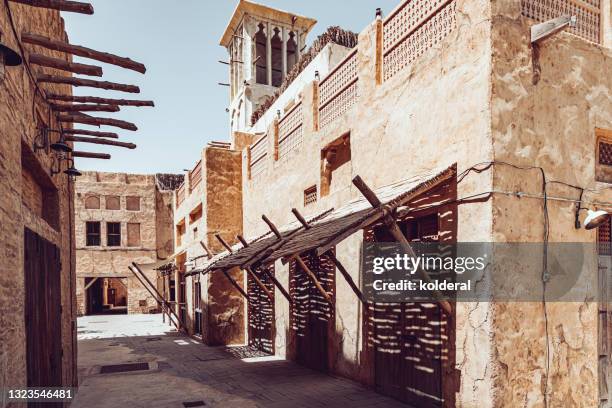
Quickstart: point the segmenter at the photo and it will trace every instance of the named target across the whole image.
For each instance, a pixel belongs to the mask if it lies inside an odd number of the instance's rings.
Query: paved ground
[[[78,359],[80,387],[72,407],[94,408],[141,407],[151,408],[197,406],[234,408],[259,407],[288,407],[292,408],[313,407],[407,407],[394,400],[389,399],[348,380],[325,375],[290,362],[251,351],[243,347],[231,348],[209,347],[177,333],[161,322],[161,315],[110,315],[82,317],[78,321]],[[148,369],[116,373],[101,373],[102,367],[127,363],[148,363]],[[199,400],[206,405],[195,405]]]

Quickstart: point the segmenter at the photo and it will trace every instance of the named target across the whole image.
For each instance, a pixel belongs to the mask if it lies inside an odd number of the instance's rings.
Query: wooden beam
[[[137,144],[124,142],[109,140],[101,138],[93,138],[74,136],[65,136],[65,140],[75,142],[84,143],[88,143],[104,145],[108,145],[128,148],[129,149],[135,149]]]
[[[400,245],[405,252],[411,257],[416,258],[416,255],[410,245],[404,234],[399,227],[394,217],[388,214],[383,217],[384,223],[391,234]],[[360,176],[356,176],[352,181],[369,203],[375,208],[379,208],[383,205],[376,195],[366,184],[361,178]],[[433,295],[443,310],[448,314],[452,314],[452,307],[450,303],[443,298],[442,294],[438,291],[432,291]],[[427,282],[433,282],[428,273],[420,268],[416,271],[420,277]]]
[[[94,14],[94,10],[92,5],[88,3],[79,2],[66,0],[8,0],[13,2],[23,4],[34,7],[45,8],[57,10],[62,11],[78,13],[90,15]]]
[[[155,106],[153,101],[149,101],[118,99],[104,98],[100,97],[88,96],[81,96],[63,95],[51,93],[46,94],[47,99],[52,100],[56,100],[65,102],[86,103],[93,103],[115,105],[125,106],[144,107],[151,107]]]
[[[79,151],[73,151],[72,153],[72,157],[92,158],[99,159],[107,159],[105,160],[111,159],[111,155],[110,154],[102,153],[98,153]]]
[[[63,76],[59,76],[43,74],[38,74],[36,77],[37,82],[42,83],[47,83],[66,84],[78,87],[82,86],[87,87],[131,93],[139,93],[140,91],[138,86],[105,81],[101,81],[86,79]]]
[[[222,270],[223,273],[230,282],[241,294],[246,299],[247,303],[251,304],[250,303],[248,296],[236,281],[228,274],[226,270]]]
[[[226,249],[230,254],[234,252],[233,251],[230,245],[223,239],[219,233],[216,233],[214,236]]]
[[[84,292],[86,291],[97,281],[98,277],[96,277],[92,279],[84,288]]]
[[[281,234],[275,225],[271,222],[266,215],[262,215],[262,218],[265,223],[266,221],[266,223],[274,234],[275,234],[278,239],[281,239],[282,235]]]
[[[62,132],[63,134],[78,135],[84,135],[97,137],[101,137],[112,138],[116,139],[119,137],[117,133],[107,132],[93,131],[81,129],[63,129]]]
[[[269,268],[262,267],[262,273],[266,275],[273,283],[290,303],[293,303],[289,294],[282,285],[276,278],[268,269]],[[240,235],[237,235],[237,237],[241,243],[245,248],[249,246],[247,241]],[[252,268],[249,266],[244,267],[248,270]]]
[[[341,273],[351,288],[362,304],[365,304],[366,302],[361,291],[352,278],[346,269],[342,264],[336,257],[333,251],[329,250],[322,256],[327,256],[335,265]],[[306,220],[299,212],[296,208],[292,208],[292,212],[305,229],[310,229],[311,227],[309,223]]]
[[[99,127],[101,125],[112,126],[132,131],[139,130],[133,123],[115,119],[94,117],[82,115],[59,115],[57,119],[61,122],[70,123],[78,123],[91,125]]]
[[[119,105],[103,105],[81,104],[51,104],[52,109],[58,112],[82,112],[86,111],[103,112],[116,112],[120,111]]]
[[[299,255],[294,255],[292,258],[296,260],[302,270],[305,272],[315,285],[319,292],[323,295],[327,302],[332,303],[332,299],[326,291],[318,280],[316,276],[305,263]]]
[[[62,41],[54,40],[44,36],[30,33],[22,33],[21,38],[22,42],[40,46],[53,50],[96,60],[136,71],[142,73],[146,73],[146,67],[142,64],[125,57],[121,57],[108,53],[98,51],[81,46],[70,44]]]
[[[34,53],[30,53],[28,59],[31,64],[47,67],[79,74],[101,77],[103,74],[102,68],[98,66],[69,62],[62,59],[50,57],[45,55]]]
[[[261,290],[263,290],[266,294],[269,300],[272,302],[274,301],[273,295],[265,285],[258,277],[249,265],[245,269],[251,276],[254,280]],[[245,248],[248,247],[248,244],[244,238],[240,235],[237,236],[237,237],[241,243]],[[270,274],[266,275],[270,277]]]
[[[210,259],[213,257],[213,254],[204,242],[202,239],[200,242],[200,244],[206,253],[207,254],[207,258]]]

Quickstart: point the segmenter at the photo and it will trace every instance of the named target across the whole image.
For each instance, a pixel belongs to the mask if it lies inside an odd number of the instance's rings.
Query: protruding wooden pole
[[[219,233],[216,233],[214,236],[226,249],[230,254],[234,252],[233,251],[230,245],[223,239]]]
[[[140,91],[139,87],[134,85],[123,84],[105,81],[101,81],[86,79],[63,76],[59,76],[42,74],[38,74],[36,77],[37,82],[42,83],[47,83],[66,84],[78,87],[82,86],[87,87],[131,93],[139,93]]]
[[[107,159],[105,160],[111,159],[111,155],[110,154],[102,153],[98,153],[79,151],[74,151],[71,153],[73,157],[91,158],[98,159]]]
[[[28,58],[30,63],[36,65],[48,67],[77,74],[101,77],[103,75],[103,71],[101,67],[97,66],[78,63],[72,63],[59,58],[55,58],[40,54],[35,53],[31,53]]]
[[[208,259],[211,259],[213,256],[213,254],[208,247],[204,242],[202,239],[200,242],[200,244],[204,250],[206,254]]]
[[[62,11],[78,13],[90,15],[94,14],[94,10],[92,5],[88,3],[79,2],[66,0],[8,0],[10,1],[34,7],[53,9]]]
[[[101,138],[93,138],[73,136],[65,136],[65,140],[74,142],[83,143],[88,143],[104,145],[108,145],[122,147],[130,149],[135,149],[137,146],[133,143],[124,142],[109,140]]]
[[[110,126],[118,127],[124,129],[134,131],[139,130],[133,123],[115,119],[94,117],[85,115],[59,115],[57,119],[61,122],[74,123],[79,123],[97,126],[103,125]]]
[[[299,255],[294,255],[292,258],[296,260],[301,268],[309,277],[315,285],[318,290],[331,305],[332,300],[327,291],[323,287],[314,273],[305,263]]]
[[[101,137],[117,139],[119,137],[117,133],[108,132],[92,131],[80,129],[63,129],[62,132],[63,134],[80,135],[84,135],[97,137]]]
[[[392,215],[386,215],[383,220],[389,231],[394,238],[400,245],[405,252],[411,257],[416,258],[416,255],[413,250],[408,241],[395,220]],[[358,175],[353,179],[353,184],[357,187],[369,203],[375,208],[379,208],[383,205],[376,195]],[[452,307],[450,303],[443,298],[442,294],[438,291],[433,291],[432,293],[444,311],[448,314],[452,314]],[[427,272],[419,268],[417,271],[421,278],[427,282],[432,282],[431,278],[427,273]]]
[[[155,106],[153,101],[141,100],[117,99],[106,98],[90,96],[81,96],[63,95],[52,93],[46,93],[46,99],[66,102],[85,103],[92,103],[112,105],[143,107],[151,107]]]
[[[351,288],[362,304],[365,304],[366,302],[361,291],[355,283],[350,275],[346,269],[342,264],[336,257],[332,250],[328,250],[323,256],[327,256],[335,265],[341,273]],[[296,208],[292,208],[292,212],[305,229],[312,228],[303,216],[302,216]]]
[[[96,112],[116,112],[120,111],[119,105],[104,105],[82,104],[51,104],[51,108],[57,112],[83,112],[87,111]]]
[[[100,61],[136,71],[142,73],[146,73],[146,67],[142,64],[125,57],[121,57],[108,53],[96,51],[88,48],[63,42],[64,41],[53,40],[47,37],[35,34],[27,33],[22,33],[21,38],[22,42],[41,46],[56,51],[68,53],[75,55]]]
[[[262,218],[265,223],[266,221],[266,223],[274,234],[275,234],[278,239],[281,239],[282,235],[281,234],[277,228],[272,222],[266,215],[262,215]]]
[[[248,296],[244,290],[240,286],[229,274],[226,270],[222,270],[223,273],[230,282],[239,292],[246,300],[250,305],[250,301]]]
[[[246,266],[245,269],[252,277],[258,285],[264,291],[271,302],[274,300],[273,295],[261,280],[257,277],[255,273],[250,266]],[[248,243],[241,235],[237,235],[238,239],[245,248],[248,247]],[[274,277],[263,267],[263,273],[270,278],[271,276],[273,284],[275,280]]]

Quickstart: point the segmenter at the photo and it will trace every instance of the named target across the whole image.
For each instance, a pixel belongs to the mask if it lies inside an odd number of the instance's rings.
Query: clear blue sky
[[[75,88],[75,95],[88,95],[135,99],[153,99],[157,106],[153,108],[122,107],[119,113],[96,113],[95,116],[107,116],[134,122],[140,130],[133,132],[103,126],[99,130],[118,132],[121,140],[137,143],[136,150],[79,143],[76,149],[111,153],[112,160],[77,159],[76,165],[78,169],[138,173],[179,172],[193,166],[207,140],[228,140],[228,119],[225,110],[228,103],[228,88],[216,84],[227,81],[227,66],[216,61],[227,59],[226,50],[217,44],[238,0],[184,0],[178,1],[156,0],[90,0],[96,10],[93,16],[70,13],[63,13],[71,43],[128,57],[147,65],[146,75],[86,59],[75,58],[75,62],[83,62],[102,66],[104,70],[103,80],[140,85],[141,94],[131,94],[87,88]],[[309,43],[329,26],[336,25],[358,32],[373,20],[376,7],[382,7],[384,12],[389,12],[400,0],[259,0],[260,3],[313,18],[319,21],[308,38]]]

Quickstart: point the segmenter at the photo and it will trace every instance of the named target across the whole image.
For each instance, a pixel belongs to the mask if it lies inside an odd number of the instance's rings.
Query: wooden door
[[[330,304],[317,289],[313,282],[303,270],[293,260],[290,264],[290,294],[293,301],[290,315],[292,334],[295,343],[296,361],[308,367],[325,372],[329,371],[329,351],[334,330],[335,286],[335,266],[329,258],[311,254],[302,256],[303,261],[315,275],[325,290],[331,294],[332,303]]]
[[[24,234],[25,311],[26,331],[26,351],[27,381],[28,387],[53,387],[62,385],[62,356],[61,333],[61,263],[59,249],[53,244],[26,228]],[[48,404],[44,406],[55,406]]]
[[[249,298],[248,319],[248,337],[249,345],[267,353],[274,354],[275,350],[274,346],[275,338],[275,314],[274,301],[269,299],[267,295],[253,279],[249,272],[247,275],[247,293]],[[262,273],[263,266],[254,270],[257,276],[270,292],[274,295],[274,284],[267,274]],[[269,274],[274,274],[274,265],[273,264],[267,267]]]
[[[455,355],[454,340],[454,316],[447,316],[435,302],[404,302],[402,303],[382,303],[370,304],[365,314],[368,339],[367,344],[372,345],[374,356],[374,381],[377,391],[418,407],[454,407],[454,388],[457,382],[454,366]],[[455,236],[455,211],[446,207],[447,211],[438,210],[419,213],[401,222],[400,226],[408,239],[414,242],[437,242],[441,239],[451,241]],[[390,242],[394,241],[383,225],[364,232],[364,242]]]

